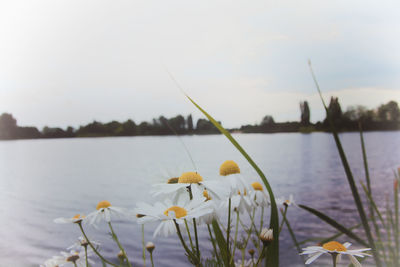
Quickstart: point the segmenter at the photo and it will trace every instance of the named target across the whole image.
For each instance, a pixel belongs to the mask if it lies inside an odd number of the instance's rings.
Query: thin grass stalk
[[[337,232],[337,233],[327,238],[311,238],[304,240],[300,242],[299,241],[299,245],[305,244],[305,243],[313,241],[318,241],[318,242],[323,244],[328,242],[331,241],[335,240],[339,237],[345,234],[342,232]],[[361,223],[358,224],[347,229],[350,231],[357,228],[361,226]]]
[[[369,246],[367,245],[369,244],[356,234],[349,230],[347,228],[340,224],[336,221],[328,216],[312,208],[299,204],[298,206],[303,209],[311,213],[327,223],[356,241],[365,246]]]
[[[394,194],[395,212],[395,235],[396,253],[396,264],[400,263],[399,262],[399,207],[398,188],[398,182],[396,177],[395,176],[394,190]]]
[[[367,189],[364,183],[362,182],[361,181],[362,188],[363,186],[364,191],[368,198],[371,204],[374,209],[375,212],[380,220],[382,224],[385,229],[388,227],[381,213],[377,207],[375,202],[370,194],[369,194]]]
[[[390,252],[391,256],[391,259],[393,260],[393,264],[395,260],[395,252],[392,245],[394,243],[394,239],[392,244],[392,234],[391,227],[390,227],[391,225],[393,230],[394,228],[393,215],[389,206],[389,202],[388,199],[386,203],[387,217],[387,224],[386,232],[387,230],[387,235],[388,241],[387,239],[388,244],[388,248]]]
[[[389,201],[387,201],[387,209],[388,219],[392,228],[392,231],[394,235],[395,233],[395,224],[393,216],[394,217],[392,210],[389,205]],[[393,242],[395,245],[395,236],[391,236],[393,237]]]
[[[325,109],[327,116],[332,132],[339,154],[341,159],[352,194],[361,220],[368,240],[369,246],[371,247],[375,262],[378,267],[382,266],[380,258],[377,252],[375,244],[368,222],[356,185],[348,162],[337,132],[328,109],[323,99],[322,94],[315,76],[311,65],[311,61],[309,61],[309,65],[312,76]]]
[[[359,126],[360,140],[362,152],[364,168],[367,188],[363,190],[370,196],[369,205],[369,210],[372,223],[378,240],[377,249],[381,251],[383,255],[384,261],[387,265],[387,260],[385,251],[383,246],[381,237],[379,227],[375,219],[374,211],[374,207],[373,207],[371,202],[375,203],[373,200],[372,190],[371,186],[369,170],[367,157],[365,145],[363,133],[361,119],[358,124]]]
[[[288,207],[289,206],[285,205],[285,208],[283,212],[281,208],[282,219],[279,229],[279,233],[280,233],[283,227],[283,225],[285,221],[287,211]]]
[[[270,197],[271,210],[270,215],[270,226],[273,230],[273,240],[267,252],[267,256],[266,265],[273,267],[279,267],[279,218],[278,211],[275,198],[273,192],[272,188],[269,183],[265,175],[258,166],[247,153],[231,135],[228,131],[221,126],[215,119],[204,110],[186,94],[171,74],[169,73],[171,77],[176,84],[182,91],[185,95],[213,124],[220,132],[226,136],[229,140],[239,151],[246,159],[259,175],[265,185]]]

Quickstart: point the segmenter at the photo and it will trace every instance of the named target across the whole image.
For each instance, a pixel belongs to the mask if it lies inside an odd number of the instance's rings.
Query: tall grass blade
[[[346,175],[356,206],[368,240],[369,246],[372,250],[376,265],[380,267],[382,266],[379,255],[376,249],[375,243],[373,238],[363,206],[356,185],[349,165],[337,132],[328,109],[323,99],[321,91],[311,66],[311,61],[309,61],[309,65],[312,76],[320,97],[325,109],[327,116],[332,132],[339,154],[345,171]]]
[[[227,245],[224,237],[217,221],[214,219],[212,222],[212,224],[215,236],[216,241],[218,245],[221,256],[225,266],[228,267],[230,266],[229,256],[228,252],[229,253],[231,252],[227,251]]]
[[[297,205],[301,208],[311,213],[327,223],[356,241],[363,245],[368,247],[368,243],[362,239],[357,235],[350,230],[349,230],[345,227],[333,219],[322,213],[314,209],[304,205]]]
[[[234,145],[256,171],[262,180],[268,191],[270,198],[271,205],[270,222],[270,226],[273,230],[273,237],[274,239],[271,245],[269,245],[266,256],[266,265],[273,267],[279,267],[279,224],[278,211],[276,203],[272,189],[265,175],[257,165],[247,153],[231,135],[228,131],[221,126],[216,120],[203,109],[193,100],[189,96],[185,94],[188,99],[199,109],[218,130],[227,137],[230,142]]]
[[[302,245],[309,242],[318,242],[322,244],[327,243],[327,242],[336,240],[336,239],[344,234],[344,233],[340,231],[335,234],[329,237],[325,238],[309,238],[299,242],[299,243],[297,244]],[[346,228],[350,231],[354,229],[359,228],[361,225],[361,223],[358,224],[349,228]]]

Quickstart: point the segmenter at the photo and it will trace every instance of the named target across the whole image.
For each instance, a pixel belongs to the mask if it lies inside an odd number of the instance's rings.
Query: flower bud
[[[254,256],[255,252],[255,250],[253,249],[249,249],[248,252],[252,257]]]
[[[72,262],[74,263],[79,259],[79,255],[75,254],[76,255],[72,255],[66,258],[67,263],[68,262]]]
[[[80,240],[80,242],[81,246],[86,247],[89,245],[88,241],[84,238]]]
[[[122,252],[124,251],[120,251],[117,255],[118,259],[122,261],[125,259],[125,254]]]
[[[264,246],[266,246],[273,241],[273,229],[263,228],[261,232],[259,237],[262,242],[263,242]]]
[[[146,249],[150,252],[148,253],[153,253],[151,252],[155,249],[155,245],[151,242],[147,242],[146,247]]]

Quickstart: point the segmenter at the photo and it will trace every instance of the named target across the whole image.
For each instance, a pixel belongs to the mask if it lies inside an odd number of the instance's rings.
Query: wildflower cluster
[[[79,237],[76,243],[66,249],[70,252],[64,252],[45,261],[43,267],[59,267],[64,266],[87,267],[94,263],[91,257],[96,255],[103,265],[120,266],[133,266],[112,225],[115,218],[130,220],[142,225],[143,262],[145,266],[146,250],[150,255],[151,263],[154,267],[153,252],[156,246],[151,242],[145,244],[144,235],[144,224],[159,222],[153,233],[153,242],[158,236],[167,237],[175,234],[180,241],[184,252],[190,263],[196,266],[212,265],[221,266],[258,266],[266,256],[268,248],[274,239],[274,233],[272,229],[264,228],[264,210],[270,208],[270,198],[263,185],[260,181],[253,181],[242,175],[238,164],[231,160],[227,160],[220,167],[219,174],[212,179],[204,178],[197,172],[184,172],[180,176],[167,179],[165,183],[153,185],[152,195],[158,198],[157,202],[151,204],[139,202],[133,210],[113,206],[108,200],[99,201],[94,211],[85,216],[80,214],[67,218],[57,218],[53,222],[63,224],[74,224],[78,226],[83,236]],[[119,249],[119,253],[114,260],[106,259],[99,251],[100,244],[88,238],[84,229],[87,225],[97,228],[100,223],[107,223],[111,235]],[[359,264],[354,256],[363,257],[367,255],[363,252],[369,249],[353,250],[347,250],[349,243],[341,244],[337,242],[329,242],[320,247],[316,246],[305,248],[301,254],[311,256],[305,263],[309,264],[323,254],[328,253],[335,256],[343,254],[347,254],[354,265]],[[198,234],[200,227],[207,228],[213,249],[211,258],[205,258],[200,247]],[[296,205],[291,194],[288,199],[282,198],[277,200],[282,207],[281,211],[283,216],[280,232],[285,221],[291,232],[285,215],[289,206]],[[250,257],[245,256],[247,251]],[[242,255],[238,259],[237,254]]]

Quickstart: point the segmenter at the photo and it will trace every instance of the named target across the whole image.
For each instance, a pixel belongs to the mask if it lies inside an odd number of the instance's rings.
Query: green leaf
[[[312,208],[308,207],[304,205],[297,205],[301,208],[313,214],[319,218],[335,228],[361,244],[367,247],[368,247],[368,243],[342,225],[338,223],[338,222],[324,214]]]
[[[212,222],[213,229],[215,234],[215,238],[217,242],[223,261],[226,267],[230,266],[229,255],[230,254],[227,254],[231,252],[227,251],[227,246],[226,241],[219,226],[218,222],[214,219]]]
[[[273,230],[273,236],[274,240],[269,246],[267,251],[266,260],[266,264],[270,267],[279,267],[279,224],[278,211],[276,203],[272,189],[269,183],[264,174],[258,166],[247,153],[232,136],[228,131],[224,128],[210,115],[203,109],[193,100],[189,96],[185,94],[188,99],[199,109],[218,130],[227,137],[229,141],[233,144],[246,159],[255,170],[258,174],[262,180],[269,194],[270,198],[271,205],[270,222],[270,226]]]

